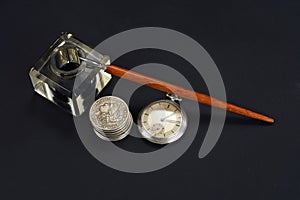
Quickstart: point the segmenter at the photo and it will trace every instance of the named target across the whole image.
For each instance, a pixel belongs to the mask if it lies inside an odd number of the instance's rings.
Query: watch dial
[[[169,101],[159,101],[151,104],[144,109],[141,114],[141,122],[140,122],[143,129],[152,137],[159,139],[169,138],[172,137],[177,134],[179,130],[182,125],[183,116],[182,115],[181,109],[176,104],[176,103]]]

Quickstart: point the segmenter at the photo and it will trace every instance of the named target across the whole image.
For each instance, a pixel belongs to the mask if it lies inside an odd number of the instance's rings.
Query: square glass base
[[[42,56],[30,70],[29,74],[35,91],[44,97],[76,116],[80,115],[88,109],[95,98],[111,79],[111,75],[104,71],[106,65],[110,64],[109,56],[104,56],[98,52],[92,49],[75,38],[69,33],[63,33],[50,47]],[[94,62],[86,62],[86,60],[91,60]]]

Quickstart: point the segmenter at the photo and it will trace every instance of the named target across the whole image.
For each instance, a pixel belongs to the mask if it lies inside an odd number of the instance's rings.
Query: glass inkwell
[[[110,60],[108,56],[105,56],[94,50],[77,39],[71,33],[62,33],[60,37],[58,37],[46,52],[41,57],[30,70],[29,74],[35,91],[39,94],[76,116],[81,115],[93,102],[95,98],[111,79],[111,75],[105,72],[106,66],[110,64]]]

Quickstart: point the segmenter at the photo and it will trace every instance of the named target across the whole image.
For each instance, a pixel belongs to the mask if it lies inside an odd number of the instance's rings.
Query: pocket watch
[[[153,102],[148,105],[139,113],[138,120],[138,127],[139,131],[143,137],[151,142],[159,144],[166,144],[171,143],[179,139],[184,133],[186,129],[187,125],[187,118],[186,114],[180,106],[178,102],[182,99],[176,95],[166,94],[170,99],[166,99],[160,100]]]

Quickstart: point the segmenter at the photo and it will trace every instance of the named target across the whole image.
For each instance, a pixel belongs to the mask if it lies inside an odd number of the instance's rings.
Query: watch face
[[[173,142],[180,138],[183,134],[186,128],[186,116],[182,109],[180,108],[178,104],[172,101],[168,100],[159,100],[161,101],[156,101],[150,104],[143,109],[140,114],[138,120],[139,130],[144,137],[150,141],[155,143],[164,144]]]

